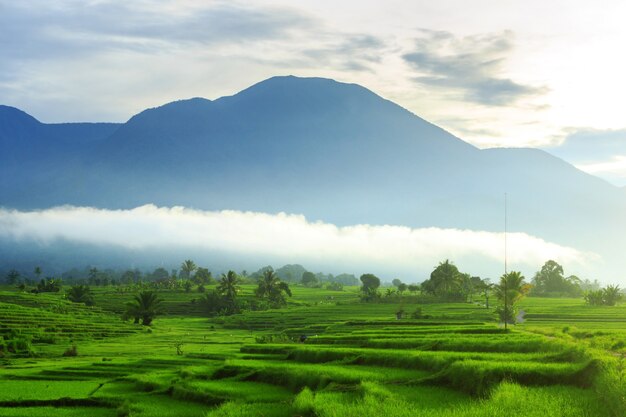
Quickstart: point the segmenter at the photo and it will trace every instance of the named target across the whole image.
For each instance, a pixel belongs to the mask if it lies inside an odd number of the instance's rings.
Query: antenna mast
[[[505,193],[504,197],[504,270],[506,276],[507,272],[507,193]]]
[[[507,281],[507,194],[505,191],[504,200],[504,278],[504,314],[504,327],[507,331],[508,315],[508,304]]]

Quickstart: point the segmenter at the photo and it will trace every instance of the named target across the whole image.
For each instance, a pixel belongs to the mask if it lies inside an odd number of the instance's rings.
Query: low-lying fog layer
[[[38,211],[21,211],[0,209],[0,239],[6,243],[26,244],[46,249],[62,242],[68,242],[104,248],[127,249],[132,252],[169,251],[184,253],[223,253],[242,259],[257,259],[265,264],[302,263],[310,269],[331,272],[378,272],[384,276],[426,273],[444,259],[451,259],[463,271],[484,276],[498,277],[501,273],[504,256],[504,233],[453,229],[427,228],[415,229],[403,226],[362,224],[344,227],[322,222],[310,222],[302,215],[231,211],[205,211],[176,207],[169,208],[145,205],[130,210],[109,210],[86,207],[65,206]],[[524,233],[509,233],[507,237],[509,269],[518,269],[530,274],[539,269],[546,260],[553,259],[563,264],[572,274],[585,269],[598,260],[597,255],[552,243]]]

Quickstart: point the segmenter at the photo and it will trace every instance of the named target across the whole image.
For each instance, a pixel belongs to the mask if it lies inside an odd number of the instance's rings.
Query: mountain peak
[[[344,100],[348,98],[362,100],[366,99],[373,100],[384,100],[379,96],[366,88],[357,84],[339,82],[333,79],[317,77],[300,77],[290,75],[286,76],[275,76],[259,82],[243,90],[234,96],[225,98],[224,99],[236,97],[243,98],[270,96],[274,98],[282,97],[283,99],[292,98],[320,101],[336,100],[340,99]]]

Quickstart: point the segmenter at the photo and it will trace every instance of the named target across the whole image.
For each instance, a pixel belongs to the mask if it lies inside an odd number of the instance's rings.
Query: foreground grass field
[[[401,307],[410,314],[417,306],[404,301],[381,304],[360,304],[355,288],[340,292],[294,287],[294,297],[286,309],[251,312],[222,318],[205,318],[196,293],[162,291],[168,315],[158,317],[150,328],[120,321],[120,313],[131,296],[108,288],[96,291],[96,308],[66,302],[60,294],[24,294],[8,288],[0,292],[0,331],[31,341],[32,355],[4,355],[0,372],[0,416],[432,416],[626,416],[626,388],[623,357],[626,352],[626,307],[588,307],[579,299],[525,299],[521,305],[527,321],[506,332],[496,324],[493,311],[476,304],[428,304],[420,306],[429,319],[396,319],[395,313]],[[78,356],[64,356],[74,345]]]

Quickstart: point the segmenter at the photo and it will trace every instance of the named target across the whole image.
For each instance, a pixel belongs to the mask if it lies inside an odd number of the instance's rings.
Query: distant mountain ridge
[[[20,110],[0,106],[0,205],[19,209],[42,208],[63,204],[84,205],[111,208],[127,208],[149,203],[160,205],[182,205],[204,209],[230,209],[297,213],[336,224],[401,224],[416,227],[436,226],[495,231],[502,230],[503,193],[509,196],[511,230],[523,231],[551,241],[613,256],[617,244],[625,239],[621,231],[626,230],[626,192],[584,172],[543,151],[532,149],[494,149],[480,150],[393,103],[360,86],[319,78],[288,77],[273,77],[231,96],[211,101],[200,98],[178,101],[143,111],[122,124],[43,124]]]

